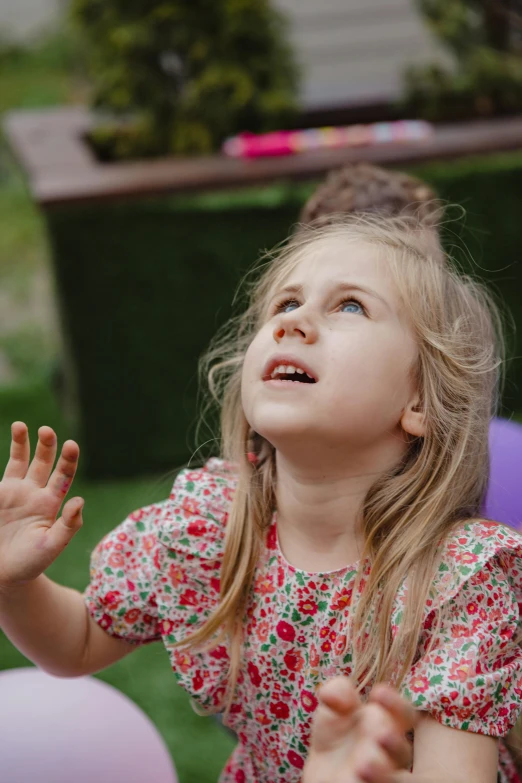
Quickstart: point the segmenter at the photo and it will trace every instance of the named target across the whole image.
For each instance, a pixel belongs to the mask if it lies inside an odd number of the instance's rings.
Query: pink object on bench
[[[340,127],[327,127],[302,130],[282,130],[264,134],[256,134],[245,132],[226,140],[223,145],[223,151],[227,156],[241,158],[253,158],[265,156],[274,156],[291,155],[302,152],[319,149],[370,146],[387,143],[396,143],[426,139],[433,134],[433,126],[422,120],[401,120],[390,122],[382,122],[365,125],[355,125]]]

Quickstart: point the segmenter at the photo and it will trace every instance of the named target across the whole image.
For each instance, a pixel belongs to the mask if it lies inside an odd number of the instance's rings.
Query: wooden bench
[[[26,172],[33,198],[44,209],[78,203],[111,201],[124,198],[243,187],[269,183],[275,180],[310,180],[320,178],[328,171],[349,162],[362,161],[401,167],[422,162],[498,152],[522,148],[522,116],[436,126],[434,134],[425,140],[348,149],[325,149],[292,156],[243,160],[231,159],[221,155],[194,157],[173,157],[122,163],[99,163],[83,139],[93,120],[89,111],[81,106],[47,111],[16,111],[5,116],[4,127],[12,149]]]

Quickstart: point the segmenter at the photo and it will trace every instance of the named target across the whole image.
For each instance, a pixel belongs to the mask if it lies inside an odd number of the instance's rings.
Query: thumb
[[[77,497],[69,500],[64,506],[62,511],[62,515],[48,531],[49,543],[54,547],[60,549],[64,548],[83,525],[82,512],[84,501],[82,498]]]
[[[66,527],[71,528],[76,532],[81,526],[83,521],[82,518],[82,512],[84,504],[83,498],[76,497],[67,501],[62,510],[62,517],[57,521],[61,521]]]

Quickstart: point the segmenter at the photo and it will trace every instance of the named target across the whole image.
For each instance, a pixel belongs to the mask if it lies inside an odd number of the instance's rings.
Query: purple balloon
[[[112,686],[90,676],[72,679],[56,678],[36,668],[28,667],[0,672],[0,780],[4,783],[114,783],[143,783],[148,780],[157,783],[177,783],[178,779],[166,745],[152,722],[133,701]]]
[[[490,474],[487,494],[484,510],[485,516],[492,519],[509,525],[518,529],[522,529],[522,426],[511,421],[497,418],[492,421],[489,434],[490,456]]]

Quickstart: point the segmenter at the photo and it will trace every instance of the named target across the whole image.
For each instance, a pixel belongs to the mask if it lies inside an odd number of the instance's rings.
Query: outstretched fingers
[[[38,431],[38,440],[33,459],[27,471],[26,478],[35,484],[40,487],[44,487],[48,480],[53,467],[56,455],[57,445],[57,439],[53,430],[47,426],[41,426]]]
[[[16,478],[23,479],[26,475],[29,463],[30,453],[30,446],[27,426],[22,422],[18,421],[11,424],[11,434],[12,436],[10,450],[10,458],[4,472],[4,478]]]
[[[63,444],[61,453],[54,470],[49,480],[48,485],[54,496],[61,501],[67,493],[72,483],[77,469],[79,456],[79,447],[75,441],[69,440]]]

